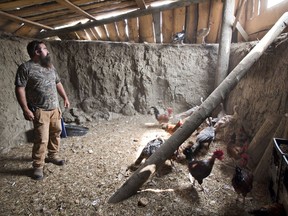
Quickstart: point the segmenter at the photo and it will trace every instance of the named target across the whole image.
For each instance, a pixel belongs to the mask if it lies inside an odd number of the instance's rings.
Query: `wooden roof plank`
[[[199,11],[198,16],[198,22],[197,31],[198,31],[204,28],[208,28],[209,22],[209,17],[210,5],[210,1],[207,2],[199,3],[198,8]],[[197,38],[197,43],[202,43],[202,38]]]
[[[63,34],[59,35],[59,38],[62,40],[79,40],[79,39],[78,35],[74,32],[71,32],[67,34]]]
[[[87,34],[85,30],[79,30],[77,31],[76,32],[76,33],[79,37],[80,40],[90,40],[90,39]]]
[[[109,36],[109,39],[112,41],[119,41],[117,30],[115,24],[116,23],[110,23],[105,25],[106,27],[107,32]]]
[[[108,40],[108,38],[106,30],[103,24],[102,26],[98,26],[94,28],[97,30],[97,31],[99,35],[101,40],[106,41]]]
[[[153,20],[155,33],[155,37],[156,43],[161,43],[161,24],[160,26],[161,20],[161,13],[160,11],[158,12],[154,12],[153,15]]]
[[[153,25],[153,19],[152,15],[145,15],[147,16],[143,16],[139,17],[139,41],[141,42],[145,42],[154,43],[155,41]]]
[[[173,30],[173,11],[171,10],[167,10],[162,12],[162,29],[163,43],[170,43],[172,42]]]
[[[186,31],[185,36],[184,43],[195,43],[196,41],[197,24],[198,22],[198,11],[197,13],[198,8],[196,4],[192,4],[192,5],[186,7]]]
[[[126,22],[127,21],[124,20],[116,22],[117,27],[118,31],[118,34],[120,41],[128,41],[128,37],[126,33]]]
[[[97,39],[92,30],[90,29],[92,28],[85,29],[86,33],[86,34],[90,35],[89,36],[91,41],[92,40],[97,40]]]
[[[144,16],[148,14],[152,14],[153,12],[166,10],[169,9],[173,9],[179,7],[183,7],[191,4],[197,2],[201,0],[184,0],[183,1],[179,1],[171,3],[167,5],[164,5],[156,7],[148,7],[147,9],[139,10],[134,11],[114,17],[110,17],[106,19],[99,20],[86,23],[81,26],[73,26],[65,28],[55,30],[51,31],[42,32],[39,34],[39,38],[43,38],[59,34],[61,34],[61,32],[66,33],[68,32],[66,31],[75,31],[81,29],[89,28],[101,25],[119,21],[125,19],[127,19],[135,17]],[[202,2],[204,1],[202,0],[200,1]],[[93,13],[88,12],[91,14]]]
[[[24,23],[33,27],[39,28],[41,29],[52,30],[54,29],[48,26],[38,23],[25,19],[21,18],[2,11],[0,11],[0,16],[13,21],[21,23]]]
[[[222,19],[223,4],[222,1],[212,1],[212,3],[210,15],[210,19],[212,23],[210,28],[210,32],[207,37],[206,40],[207,42],[212,43],[216,43],[219,41],[218,34],[218,33],[220,30]]]
[[[146,9],[146,5],[144,0],[135,0],[136,4],[137,2],[138,7],[142,9]]]
[[[136,18],[132,18],[127,20],[128,26],[128,35],[129,39],[127,39],[131,42],[135,42],[138,43],[139,41],[139,36],[138,19]]]
[[[100,37],[96,29],[94,28],[90,28],[90,29],[93,33],[96,38],[97,41],[98,39],[99,41]]]
[[[185,7],[181,7],[173,9],[173,19],[174,17],[173,24],[173,34],[178,33],[176,32],[180,32],[185,29]]]
[[[96,20],[93,16],[88,13],[77,6],[71,3],[70,1],[66,0],[56,0],[59,4],[63,5],[73,11],[87,18],[92,20]]]

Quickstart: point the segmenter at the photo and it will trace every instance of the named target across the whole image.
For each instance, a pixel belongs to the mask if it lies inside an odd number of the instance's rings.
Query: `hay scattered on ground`
[[[87,124],[90,130],[85,136],[77,137],[69,137],[62,140],[61,153],[67,162],[65,166],[61,167],[50,164],[46,164],[44,171],[46,177],[41,181],[31,180],[32,171],[31,166],[31,143],[23,143],[6,154],[1,156],[0,163],[1,168],[0,193],[1,215],[148,215],[240,215],[248,215],[247,211],[270,202],[268,195],[268,189],[265,185],[255,184],[252,193],[248,195],[245,206],[240,202],[235,201],[236,195],[231,185],[232,174],[234,170],[232,160],[226,157],[223,161],[216,160],[212,173],[208,178],[204,179],[203,186],[206,192],[201,192],[198,184],[194,188],[189,180],[187,166],[177,163],[169,174],[161,176],[156,175],[143,185],[141,192],[118,204],[108,204],[107,201],[114,193],[129,177],[132,173],[126,169],[135,160],[146,143],[157,135],[165,133],[158,127],[150,127],[157,121],[151,116],[140,116],[122,117],[108,121]],[[221,148],[225,150],[224,146],[215,143],[210,146],[209,152]]]

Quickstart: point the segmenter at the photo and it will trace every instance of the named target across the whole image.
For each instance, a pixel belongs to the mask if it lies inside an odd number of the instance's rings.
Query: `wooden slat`
[[[25,19],[21,18],[2,11],[0,11],[0,16],[10,20],[12,20],[19,23],[25,23],[26,25],[30,25],[30,26],[42,29],[51,30],[52,30],[54,29],[48,26],[38,23]]]
[[[173,34],[177,33],[178,32],[182,32],[180,31],[185,30],[185,7],[178,7],[180,8],[175,8],[173,11],[173,20],[174,18],[173,25]]]
[[[199,31],[199,30],[204,28],[208,28],[209,22],[209,14],[210,6],[210,2],[208,1],[209,2],[199,3],[199,9],[198,22],[197,31]],[[202,43],[202,38],[197,38],[197,43]]]
[[[15,35],[20,36],[26,36],[28,33],[29,35],[29,33],[33,28],[30,26],[26,25],[22,25],[21,28],[20,28],[14,32]]]
[[[161,18],[160,15],[161,17],[161,12],[156,12],[154,13],[153,14],[153,21],[154,25],[155,37],[156,43],[161,43],[161,27],[160,22]]]
[[[171,10],[167,10],[162,12],[162,29],[163,43],[171,43],[173,34],[173,11]]]
[[[116,22],[116,23],[118,30],[118,36],[120,40],[120,41],[125,42],[123,41],[128,41],[128,37],[126,33],[126,24],[125,20],[121,20],[123,21]]]
[[[210,15],[210,20],[212,23],[211,27],[210,28],[210,32],[206,39],[207,42],[212,43],[217,43],[219,42],[218,33],[220,30],[222,19],[223,4],[222,1],[212,1],[212,3]]]
[[[112,41],[119,41],[118,35],[115,25],[115,23],[110,23],[106,25],[105,24],[107,32],[109,36],[109,39]]]
[[[5,33],[6,32],[14,33],[24,25],[22,24],[16,23],[9,20],[6,25],[4,25],[1,27]]]
[[[138,43],[139,41],[139,34],[138,19],[136,18],[132,18],[127,20],[128,24],[128,30],[129,40],[130,42],[134,42]]]
[[[74,32],[71,32],[67,34],[63,34],[59,35],[59,38],[62,40],[79,40],[79,39],[78,35]]]
[[[90,40],[90,39],[87,35],[86,31],[84,30],[78,30],[80,31],[76,31],[76,34],[79,36],[80,40]]]
[[[143,16],[139,17],[139,41],[141,42],[145,42],[154,43],[155,41],[153,25],[153,19],[152,15],[145,15],[147,16]]]
[[[196,41],[197,23],[198,20],[197,11],[198,8],[196,4],[192,4],[194,5],[187,6],[186,9],[186,31],[185,36],[184,43],[195,43]]]
[[[135,0],[136,4],[137,2],[138,7],[142,9],[146,9],[146,5],[144,0]]]
[[[77,6],[71,3],[70,1],[66,0],[56,0],[59,4],[63,5],[73,11],[87,18],[92,20],[96,20],[93,16],[88,13]]]
[[[101,39],[100,38],[100,37],[96,29],[94,28],[90,28],[90,29],[93,33],[97,40]]]
[[[181,0],[183,1],[178,1],[171,3],[167,5],[163,5],[158,7],[150,7],[144,10],[138,10],[114,17],[109,18],[97,21],[93,21],[88,23],[83,24],[80,28],[80,26],[74,26],[45,32],[41,32],[38,37],[43,38],[59,34],[61,34],[61,32],[66,33],[69,31],[75,31],[81,29],[89,28],[101,25],[119,21],[125,19],[142,16],[149,14],[153,14],[155,12],[160,11],[177,8],[178,7],[184,7],[196,2],[199,2],[200,0]],[[201,0],[201,2],[203,2],[203,0]],[[92,14],[91,12],[88,13]]]
[[[51,2],[47,0],[37,0],[33,1],[29,0],[13,0],[15,1],[11,1],[0,3],[0,6],[1,10],[9,11],[10,10],[15,10],[15,8],[19,8],[31,6],[31,5],[35,5],[35,3],[40,4],[48,2]]]
[[[103,26],[98,26],[94,28],[97,30],[97,31],[99,35],[101,40],[106,41],[108,40],[108,38],[105,27]]]
[[[97,40],[97,39],[92,30],[91,29],[90,27],[89,29],[85,29],[86,32],[89,36],[91,41],[92,40]]]

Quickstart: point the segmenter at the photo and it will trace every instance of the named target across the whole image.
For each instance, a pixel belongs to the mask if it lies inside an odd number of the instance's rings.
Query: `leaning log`
[[[143,165],[139,167],[123,185],[112,195],[108,201],[108,203],[118,203],[136,194],[139,189],[154,173],[158,167],[162,165],[178,148],[197,128],[212,112],[236,85],[247,72],[251,66],[255,63],[274,40],[286,27],[288,22],[288,12],[285,12],[270,30],[248,54],[242,60],[225,79],[209,96],[200,106],[198,110],[193,113],[185,122],[154,154],[147,159]]]

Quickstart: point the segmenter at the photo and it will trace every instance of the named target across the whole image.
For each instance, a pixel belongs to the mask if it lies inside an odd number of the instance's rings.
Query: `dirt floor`
[[[1,215],[116,215],[143,215],[147,216],[158,215],[248,215],[247,211],[253,209],[270,202],[267,186],[255,183],[251,194],[248,195],[244,206],[241,201],[235,202],[236,195],[231,185],[231,180],[234,169],[230,158],[226,157],[222,161],[216,160],[211,175],[203,181],[205,192],[201,191],[198,183],[194,188],[189,180],[187,167],[185,164],[175,163],[175,168],[168,174],[161,176],[154,176],[142,186],[141,192],[120,203],[110,204],[106,202],[114,193],[129,177],[132,173],[126,170],[129,165],[134,162],[147,142],[157,135],[166,133],[159,127],[152,125],[156,122],[152,115],[143,116],[139,115],[131,117],[120,117],[107,121],[85,124],[90,129],[86,135],[77,137],[70,137],[62,139],[61,153],[68,163],[61,167],[51,164],[46,164],[44,171],[45,177],[41,182],[31,179],[32,172],[31,165],[31,143],[23,143],[6,154],[1,156],[0,161],[1,172],[0,181],[0,201]],[[213,142],[210,147],[208,155],[215,149],[221,149],[225,151],[225,147]]]

